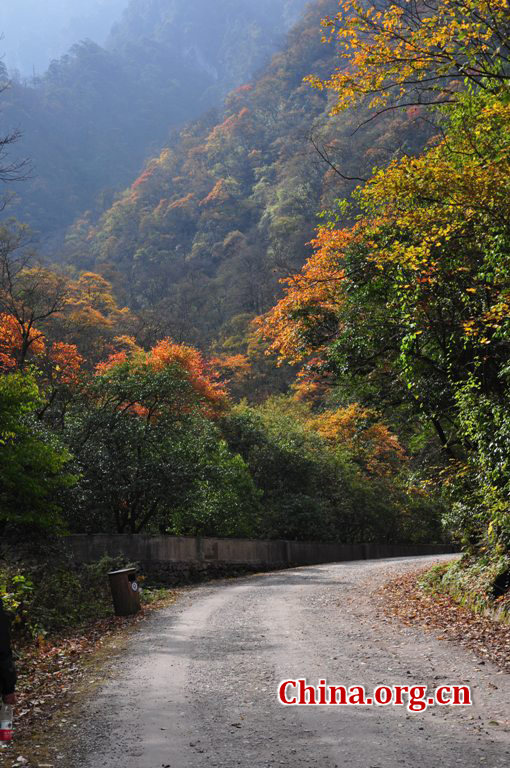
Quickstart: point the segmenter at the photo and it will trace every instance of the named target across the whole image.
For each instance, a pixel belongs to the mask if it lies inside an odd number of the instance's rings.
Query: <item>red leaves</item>
[[[227,392],[224,386],[220,381],[220,375],[210,362],[206,361],[197,349],[183,344],[178,344],[168,337],[160,341],[147,353],[128,337],[122,337],[118,341],[122,343],[124,348],[110,356],[107,361],[99,364],[96,368],[96,375],[104,375],[119,365],[128,364],[132,373],[138,373],[142,376],[148,372],[162,372],[166,367],[178,366],[185,374],[197,399],[202,406],[204,413],[212,418],[222,407],[227,397]],[[135,404],[130,410],[140,416],[146,416],[148,412],[144,408]]]
[[[55,342],[50,349],[49,356],[58,379],[63,383],[69,385],[76,384],[79,376],[84,359],[78,352],[76,345],[59,342]]]
[[[29,328],[25,329],[16,319],[13,315],[4,313],[0,315],[0,370],[11,370],[17,367],[20,353],[24,345],[31,350],[32,354],[39,355],[43,353],[45,349],[45,337],[34,328]]]

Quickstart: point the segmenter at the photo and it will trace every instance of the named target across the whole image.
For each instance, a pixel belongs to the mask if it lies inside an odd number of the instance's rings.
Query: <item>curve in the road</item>
[[[424,633],[378,619],[371,594],[383,580],[404,570],[428,563],[426,558],[408,560],[358,562],[304,568],[209,585],[186,592],[177,605],[160,612],[132,636],[127,653],[115,663],[114,674],[83,716],[82,744],[74,756],[76,768],[264,768],[271,766],[333,768],[395,768],[403,765],[424,768],[508,768],[510,764],[510,735],[508,725],[509,678],[488,665],[481,666],[471,654]],[[432,708],[419,715],[411,715],[402,707],[331,708],[283,707],[277,701],[277,685],[283,678],[303,678],[370,687],[380,683],[426,684],[467,683],[473,688],[473,708]]]

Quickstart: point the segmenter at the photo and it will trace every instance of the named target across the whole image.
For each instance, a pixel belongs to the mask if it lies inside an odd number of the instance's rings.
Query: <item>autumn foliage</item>
[[[4,370],[11,370],[17,367],[24,344],[28,346],[32,354],[37,357],[45,351],[45,342],[44,337],[36,328],[28,328],[24,339],[23,328],[15,317],[6,313],[0,314],[0,368]]]
[[[74,530],[197,532],[355,540],[438,540],[438,512],[471,551],[508,552],[510,477],[505,457],[510,449],[508,359],[510,352],[510,146],[508,1],[437,0],[424,4],[345,1],[323,24],[325,47],[317,36],[316,21],[331,5],[321,0],[306,15],[285,48],[253,84],[239,88],[227,98],[224,113],[184,127],[96,222],[85,215],[67,236],[63,271],[31,266],[19,258],[17,271],[3,270],[0,300],[0,364],[5,381],[34,377],[30,416],[49,444],[58,437],[68,447],[77,480],[70,523]],[[324,119],[343,111],[342,123]]]
[[[509,80],[504,66],[507,62],[503,50],[508,47],[510,29],[509,0],[436,0],[423,4],[397,0],[384,4],[375,1],[343,0],[337,15],[323,19],[324,41],[334,42],[338,51],[339,67],[329,78],[309,77],[308,81],[315,87],[331,91],[335,97],[332,115],[365,101],[370,108],[378,111],[402,105],[453,102],[465,79],[474,86],[495,88]]]
[[[510,543],[509,474],[499,459],[507,449],[510,431],[507,416],[509,399],[508,370],[510,319],[509,204],[510,152],[509,69],[506,54],[510,32],[508,2],[480,3],[440,0],[422,7],[411,3],[342,3],[337,17],[324,19],[325,38],[336,41],[340,67],[328,78],[307,78],[313,86],[330,92],[334,100],[331,114],[362,104],[372,108],[371,120],[390,110],[420,108],[416,115],[435,123],[435,135],[421,154],[404,153],[373,174],[354,194],[355,223],[345,224],[345,204],[319,227],[313,254],[299,274],[283,281],[284,297],[259,323],[260,332],[282,360],[305,363],[305,371],[314,369],[312,358],[319,353],[324,371],[335,373],[343,389],[351,387],[370,402],[378,400],[392,419],[396,408],[412,412],[435,432],[440,448],[438,477],[449,480],[446,522],[472,551],[506,552]],[[322,414],[326,432],[343,423],[350,409]],[[435,110],[430,118],[423,111],[424,104]]]
[[[398,473],[406,459],[406,455],[396,435],[391,432],[387,425],[383,423],[375,412],[356,404],[347,407],[326,411],[310,419],[309,424],[315,430],[324,438],[333,444],[346,450],[368,475],[387,477]]]
[[[314,248],[314,253],[306,263],[302,271],[294,276],[282,280],[285,290],[285,296],[269,313],[257,321],[261,334],[270,341],[269,350],[278,354],[280,358],[293,362],[298,362],[311,353],[317,350],[317,338],[314,332],[319,323],[324,328],[331,319],[335,325],[335,318],[342,300],[341,288],[345,278],[342,260],[343,251],[352,240],[353,234],[347,230],[334,230],[330,228],[321,228],[311,244]]]
[[[96,375],[106,375],[119,367],[128,366],[131,374],[143,376],[147,371],[156,373],[172,368],[184,375],[197,399],[207,414],[212,415],[224,405],[228,393],[219,381],[218,373],[204,359],[198,350],[185,345],[176,344],[170,339],[164,339],[159,342],[147,352],[137,345],[136,341],[129,337],[117,338],[117,343],[123,345],[123,349],[111,354],[109,358],[96,366]]]

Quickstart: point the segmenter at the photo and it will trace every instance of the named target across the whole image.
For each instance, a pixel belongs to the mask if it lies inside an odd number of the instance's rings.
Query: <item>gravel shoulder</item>
[[[126,647],[108,669],[107,678],[83,709],[70,754],[59,763],[67,768],[260,768],[271,766],[333,768],[351,764],[357,768],[389,768],[416,763],[422,768],[478,767],[497,768],[510,765],[509,677],[488,663],[481,665],[471,651],[443,642],[430,633],[378,617],[376,593],[382,583],[402,573],[438,561],[438,557],[413,559],[359,562],[303,568],[208,585],[184,592],[176,604],[155,614],[129,637]],[[337,684],[363,684],[369,689],[378,684],[470,684],[475,706],[430,708],[425,713],[409,715],[403,707],[329,708],[283,708],[276,700],[277,684],[284,678],[305,677],[314,682],[321,678]]]

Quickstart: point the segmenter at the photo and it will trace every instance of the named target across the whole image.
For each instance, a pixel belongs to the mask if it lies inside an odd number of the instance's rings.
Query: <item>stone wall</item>
[[[387,544],[340,544],[313,542],[273,541],[131,535],[73,535],[65,538],[65,547],[76,563],[95,562],[105,555],[113,557],[122,556],[125,560],[138,563],[145,574],[154,582],[169,585],[185,583],[249,572],[256,572],[281,569],[290,567],[356,560],[442,554],[453,552],[453,547],[439,546]]]

